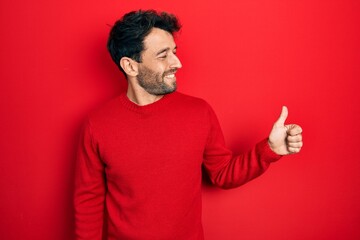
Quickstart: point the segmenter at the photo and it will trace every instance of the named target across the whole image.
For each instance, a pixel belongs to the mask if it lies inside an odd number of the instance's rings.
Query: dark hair
[[[124,15],[120,20],[116,21],[110,32],[109,38],[107,43],[107,47],[113,60],[123,73],[126,75],[119,63],[121,58],[125,56],[131,58],[137,62],[141,62],[141,53],[144,49],[143,40],[150,32],[152,28],[159,28],[172,34],[180,30],[181,26],[178,20],[174,15],[164,12],[159,13],[154,10],[139,10],[130,12]]]

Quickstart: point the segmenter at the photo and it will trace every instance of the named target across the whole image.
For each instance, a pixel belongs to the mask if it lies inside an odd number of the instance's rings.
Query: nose
[[[172,68],[176,68],[178,69],[182,67],[182,65],[178,57],[176,56],[178,55],[172,54],[172,57],[170,61],[171,61],[170,63],[170,67]]]

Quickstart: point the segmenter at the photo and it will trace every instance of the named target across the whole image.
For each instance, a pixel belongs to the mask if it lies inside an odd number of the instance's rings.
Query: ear
[[[120,59],[120,63],[119,63],[121,67],[125,72],[128,76],[130,76],[134,77],[138,75],[138,62],[128,57],[123,57]]]

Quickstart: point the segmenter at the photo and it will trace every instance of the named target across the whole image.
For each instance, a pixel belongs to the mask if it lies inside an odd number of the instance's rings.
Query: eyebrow
[[[156,57],[157,56],[161,54],[170,50],[170,47],[166,47],[168,48],[162,49],[156,53]],[[177,46],[175,46],[174,49],[175,51],[177,48]]]

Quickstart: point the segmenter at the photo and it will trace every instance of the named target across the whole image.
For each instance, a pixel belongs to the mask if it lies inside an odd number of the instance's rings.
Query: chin
[[[177,86],[176,81],[170,84],[167,84],[167,86],[163,88],[163,94],[166,95],[164,94],[169,94],[175,92],[177,88]]]

